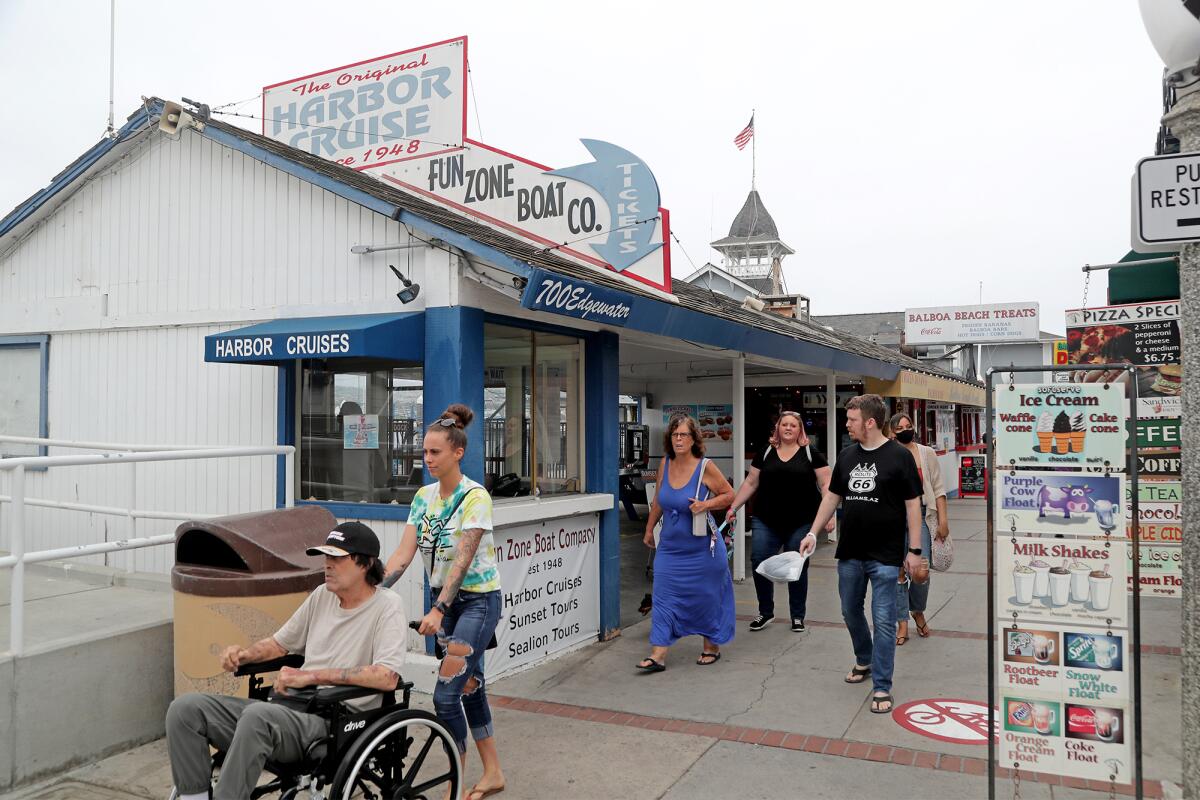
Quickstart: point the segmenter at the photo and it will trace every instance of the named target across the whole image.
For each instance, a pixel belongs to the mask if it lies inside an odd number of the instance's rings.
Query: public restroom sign
[[[1135,193],[1137,205],[1135,215],[1137,236],[1142,243],[1153,244],[1183,243],[1200,241],[1200,155],[1191,153],[1144,158],[1137,163],[1135,177]]]
[[[1081,536],[1107,536],[1124,523],[1125,484],[1121,474],[1069,473],[1033,471],[999,471],[996,478],[996,529],[1001,532],[1042,533]]]
[[[1121,387],[1092,384],[1053,384],[999,386],[995,390],[997,465],[1095,467],[1124,470],[1127,432],[1128,402]]]
[[[467,41],[465,36],[272,84],[263,88],[263,134],[304,151],[361,170],[460,148],[466,135]]]

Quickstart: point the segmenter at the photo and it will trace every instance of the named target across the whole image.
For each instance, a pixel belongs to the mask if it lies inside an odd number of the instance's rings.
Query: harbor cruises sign
[[[466,137],[466,37],[451,40],[272,85],[264,89],[264,134],[371,175],[594,269],[611,270],[662,291],[670,292],[669,214],[660,203],[658,184],[646,163],[626,148],[598,140],[581,139],[592,160],[556,169]]]

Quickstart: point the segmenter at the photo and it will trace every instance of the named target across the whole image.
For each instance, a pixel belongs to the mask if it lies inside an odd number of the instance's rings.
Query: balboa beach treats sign
[[[1038,302],[1019,302],[968,306],[916,308],[905,310],[904,344],[996,343],[1001,342],[1038,341],[1040,336]]]
[[[1025,471],[1001,471],[996,477],[996,526],[999,531],[1060,534],[1080,536],[1105,536],[1124,523],[1125,488],[1123,475],[1110,475]]]
[[[1128,403],[1120,386],[1107,388],[1096,384],[1054,384],[1000,386],[995,389],[995,406],[997,418],[997,465],[1099,467],[1124,469]]]

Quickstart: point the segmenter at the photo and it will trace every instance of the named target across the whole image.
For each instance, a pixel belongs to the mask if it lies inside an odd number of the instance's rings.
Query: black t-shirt
[[[830,490],[841,497],[843,510],[836,553],[838,559],[875,560],[888,565],[901,566],[907,551],[905,501],[922,496],[922,487],[915,460],[904,446],[890,440],[873,450],[867,450],[856,442],[840,452],[832,474]]]
[[[754,500],[754,516],[778,534],[786,535],[803,525],[812,523],[821,502],[820,490],[816,480],[815,470],[828,465],[817,449],[801,447],[788,461],[781,460],[776,449],[772,447],[766,453],[756,456],[751,466],[759,470],[759,481]]]

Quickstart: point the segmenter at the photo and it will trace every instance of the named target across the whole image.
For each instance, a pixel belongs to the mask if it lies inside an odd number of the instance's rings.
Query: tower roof
[[[743,239],[754,237],[760,237],[778,239],[778,232],[775,222],[765,207],[757,190],[752,189],[749,193],[743,206],[733,221],[729,233],[729,237]]]

